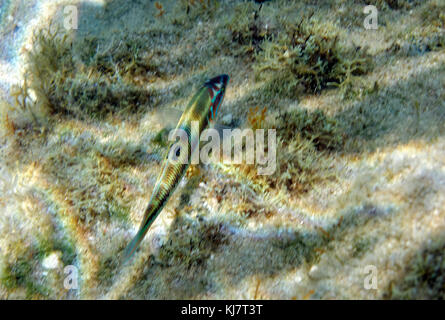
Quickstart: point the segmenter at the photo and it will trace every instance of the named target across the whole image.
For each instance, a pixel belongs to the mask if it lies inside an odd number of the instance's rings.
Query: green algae
[[[336,119],[328,116],[320,110],[310,112],[307,110],[294,110],[291,112],[280,113],[275,121],[278,141],[277,152],[277,169],[275,173],[265,179],[270,187],[279,187],[283,186],[288,190],[295,192],[305,192],[311,189],[314,185],[328,180],[335,179],[335,175],[331,169],[329,152],[337,151],[341,150],[343,143],[343,129]]]
[[[296,136],[300,133],[303,139],[311,141],[318,150],[339,150],[343,144],[343,134],[341,126],[336,119],[328,116],[321,110],[317,110],[313,112],[309,112],[308,110],[296,110],[291,112],[286,112],[279,115],[277,128],[277,135],[283,140],[288,142],[294,140]]]
[[[255,8],[256,6],[250,2],[248,3],[244,3],[237,5],[234,9],[234,13],[231,21],[227,23],[227,28],[231,34],[231,38],[228,44],[234,48],[232,54],[246,55],[252,60],[255,58],[255,54],[261,50],[261,45],[264,41],[272,36],[272,30],[268,29],[261,17],[262,15],[259,9]],[[238,46],[234,46],[235,43]]]
[[[111,113],[123,115],[130,113],[137,113],[140,107],[151,103],[153,92],[135,84],[136,79],[141,78],[138,83],[144,82],[152,71],[156,77],[156,67],[150,64],[150,58],[139,54],[146,51],[140,49],[140,43],[133,38],[129,39],[121,46],[114,44],[104,52],[97,49],[97,42],[93,39],[87,39],[80,43],[73,43],[68,34],[64,34],[55,25],[35,32],[33,49],[29,54],[28,69],[22,95],[24,108],[28,107],[25,103],[30,89],[36,94],[36,103],[30,107],[36,109],[35,113],[67,115],[82,118],[103,118]],[[75,57],[80,57],[80,61]],[[114,63],[114,59],[119,62]]]
[[[361,257],[365,254],[370,251],[377,241],[378,240],[372,237],[365,237],[361,238],[359,237],[354,240],[354,243],[352,251],[352,257],[356,258],[360,258]]]
[[[338,44],[338,36],[330,31],[322,32],[314,28],[314,23],[308,18],[302,18],[301,22],[285,24],[283,32],[273,39],[262,44],[262,51],[257,54],[254,68],[258,79],[269,79],[268,91],[272,94],[277,94],[294,97],[303,92],[317,93],[329,86],[340,85],[351,76],[362,75],[369,71],[371,65],[366,53],[359,50],[348,52]]]
[[[394,10],[398,10],[405,9],[405,10],[414,8],[415,7],[422,3],[422,1],[417,0],[411,1],[413,0],[371,0],[366,2],[368,2],[368,4],[377,6],[379,8],[389,8]]]
[[[445,298],[445,261],[443,255],[445,248],[443,240],[437,239],[431,244],[422,249],[414,256],[406,267],[403,276],[397,281],[392,282],[389,287],[387,292],[384,297],[392,299],[443,299]]]
[[[49,296],[51,291],[49,288],[37,281],[36,277],[33,274],[35,267],[35,262],[28,257],[24,256],[18,258],[14,263],[3,266],[3,269],[1,270],[0,283],[8,289],[10,290],[14,289],[21,288],[25,289],[27,299],[38,298],[44,298]]]
[[[166,244],[161,246],[159,254],[159,261],[166,266],[179,266],[187,270],[191,268],[203,268],[210,255],[227,242],[225,235],[221,231],[222,224],[215,224],[199,218],[195,223],[189,223],[185,218],[178,217],[172,226],[172,230],[176,230],[171,236]],[[180,230],[182,232],[176,232]]]

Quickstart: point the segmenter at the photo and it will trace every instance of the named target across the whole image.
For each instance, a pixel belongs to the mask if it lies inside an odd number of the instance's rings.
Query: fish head
[[[223,74],[208,80],[205,82],[204,86],[208,88],[211,99],[210,110],[210,117],[212,120],[216,117],[219,107],[222,103],[227,85],[229,81],[229,77],[227,74]]]

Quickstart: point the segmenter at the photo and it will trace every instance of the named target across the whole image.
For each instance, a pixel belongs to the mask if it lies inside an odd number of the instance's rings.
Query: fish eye
[[[177,148],[175,155],[176,153],[176,157],[179,157],[180,155],[180,149],[182,148],[178,147],[178,150]]]

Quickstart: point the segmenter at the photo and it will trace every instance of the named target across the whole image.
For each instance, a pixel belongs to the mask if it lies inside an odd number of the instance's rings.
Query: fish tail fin
[[[145,211],[144,219],[137,233],[131,241],[126,248],[124,252],[124,261],[123,259],[124,264],[128,262],[131,258],[136,250],[143,239],[158,213],[158,210],[152,210],[154,209],[152,205],[149,205]]]

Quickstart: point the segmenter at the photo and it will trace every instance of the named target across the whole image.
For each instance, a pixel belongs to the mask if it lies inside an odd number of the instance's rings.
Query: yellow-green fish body
[[[199,137],[202,131],[207,128],[209,122],[215,118],[219,107],[222,103],[229,77],[228,75],[223,74],[205,82],[204,86],[195,94],[184,111],[176,127],[176,131],[181,130],[187,134],[186,139],[175,142],[171,142],[168,148],[166,157],[164,161],[150,200],[148,205],[145,211],[144,218],[136,235],[127,247],[125,251],[125,259],[128,260],[134,252],[144,237],[151,225],[159,214],[178,185],[181,179],[184,175],[190,163],[192,154],[199,142]],[[192,130],[192,123],[195,122],[199,124],[198,130]],[[171,161],[168,156],[172,153],[176,156],[176,161]]]

